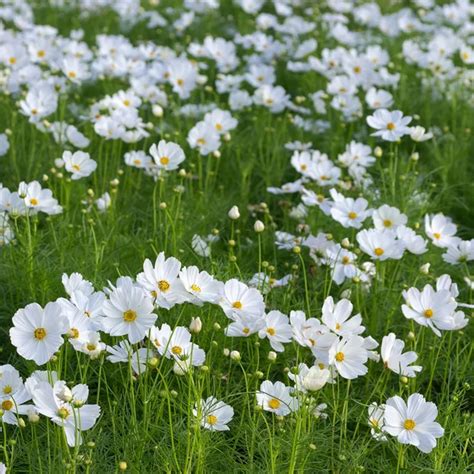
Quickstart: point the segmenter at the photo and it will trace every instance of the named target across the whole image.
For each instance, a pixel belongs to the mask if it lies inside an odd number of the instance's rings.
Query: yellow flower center
[[[44,328],[40,327],[41,328],[36,328],[34,331],[34,335],[35,339],[39,340],[39,341],[43,340],[46,336],[47,334],[46,330]]]
[[[357,213],[353,211],[352,211],[348,213],[348,217],[353,220],[354,219],[358,218],[357,217]]]
[[[276,333],[275,329],[271,327],[267,328],[266,332],[271,336],[274,336]]]
[[[66,419],[70,414],[68,409],[64,407],[60,408],[59,408],[57,412],[58,417],[63,418],[61,419]]]
[[[182,348],[179,346],[173,346],[171,350],[172,353],[176,355],[181,355],[182,352]]]
[[[306,171],[307,170],[307,166],[306,164],[302,164],[300,167],[300,168],[302,171]]]
[[[244,327],[242,331],[244,334],[248,334],[250,333],[250,329],[248,327]]]
[[[10,400],[4,400],[1,405],[2,409],[6,411],[8,411],[12,409],[14,405],[14,403]]]
[[[6,395],[10,394],[12,391],[12,387],[10,385],[6,385],[3,389],[3,393]]]
[[[71,166],[73,167],[72,168],[76,171],[80,171],[80,166],[76,164],[75,164]]]
[[[374,252],[376,256],[380,256],[384,254],[384,250],[382,248],[378,247],[374,249]]]
[[[239,301],[235,301],[232,305],[233,308],[237,309],[241,309],[242,307],[242,303]]]
[[[167,156],[164,156],[159,159],[161,160],[159,160],[162,165],[166,165],[169,164],[170,160]]]
[[[344,353],[340,352],[338,352],[337,354],[336,352],[335,358],[337,362],[341,362],[344,361],[345,358]]]
[[[205,145],[206,142],[204,138],[200,138],[197,140],[197,144],[202,146]]]
[[[37,52],[37,56],[40,58],[43,58],[45,56],[45,52],[44,50],[40,50]]]
[[[218,122],[215,126],[215,128],[219,131],[221,131],[223,128],[223,126],[219,123]]]
[[[95,351],[97,347],[95,344],[89,343],[86,346],[87,350],[93,352],[91,351]]]
[[[126,107],[130,106],[130,101],[127,99],[126,98],[123,102],[123,103]]]
[[[396,126],[393,122],[389,122],[387,125],[387,129],[389,130],[393,130],[397,127]]]
[[[336,330],[340,330],[341,329],[341,325],[338,323],[336,323],[335,328]]]
[[[125,322],[129,322],[130,323],[136,320],[137,317],[137,313],[134,311],[130,309],[123,313],[123,318]]]
[[[34,206],[38,205],[38,200],[36,198],[32,198],[30,199],[30,203],[33,207]]]
[[[277,409],[281,406],[281,403],[278,399],[274,398],[273,398],[268,401],[268,406],[272,409],[276,410]]]
[[[14,63],[15,65],[17,61],[15,57],[10,57],[9,59],[9,63],[13,65]]]
[[[192,284],[191,287],[192,290],[196,292],[201,292],[201,288],[197,285],[196,284]]]
[[[404,425],[403,425],[406,430],[410,430],[410,431],[414,429],[416,425],[415,421],[412,419],[407,419],[404,421]]]
[[[68,75],[68,77],[72,79],[76,78],[77,75],[76,72],[72,71],[69,71],[67,75]]]
[[[391,220],[387,219],[383,221],[383,223],[384,227],[389,228],[393,226],[391,225],[393,225]]]
[[[165,280],[160,280],[158,283],[158,289],[159,287],[160,291],[165,292],[169,290],[170,286],[169,282]]]
[[[439,239],[441,238],[441,234],[439,233],[435,233],[432,235],[436,238],[434,239]]]
[[[424,312],[424,316],[427,318],[432,318],[434,313],[432,309],[426,309]]]
[[[217,422],[217,417],[214,415],[208,415],[207,418],[207,423],[211,425],[215,425]]]
[[[360,66],[356,66],[353,68],[353,72],[357,74],[359,74],[361,72],[361,68]]]
[[[342,263],[345,265],[349,264],[350,262],[350,258],[348,256],[344,256],[342,259]]]
[[[70,338],[75,339],[77,339],[79,336],[79,330],[76,328],[71,328],[69,332]]]
[[[184,81],[183,79],[179,79],[178,78],[177,83],[179,86],[183,86],[184,82]]]

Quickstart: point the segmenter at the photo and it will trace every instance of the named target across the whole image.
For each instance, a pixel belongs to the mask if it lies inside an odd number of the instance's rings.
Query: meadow
[[[0,12],[0,473],[313,472],[472,473],[473,338],[474,182],[474,8],[468,1],[230,0],[59,0],[49,1],[2,0]]]

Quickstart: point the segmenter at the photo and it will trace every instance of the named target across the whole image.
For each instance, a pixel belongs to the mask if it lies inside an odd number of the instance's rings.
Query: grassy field
[[[473,43],[466,24],[473,18],[461,2],[450,7],[466,21],[451,20],[447,2],[379,2],[381,15],[397,15],[385,23],[402,25],[392,36],[383,31],[383,16],[369,25],[342,2],[267,2],[255,12],[245,11],[245,4],[256,7],[259,2],[184,2],[162,0],[133,11],[134,2],[106,2],[87,11],[87,2],[54,6],[44,2],[0,2],[0,130],[10,145],[0,160],[0,210],[5,211],[0,251],[0,361],[17,369],[23,382],[36,370],[48,371],[44,384],[50,385],[56,376],[70,386],[88,384],[88,404],[100,406],[100,414],[79,444],[77,437],[68,445],[62,426],[69,418],[42,412],[38,385],[29,392],[23,412],[8,382],[10,368],[0,365],[1,412],[0,457],[8,472],[342,472],[472,472],[472,324],[441,329],[441,336],[404,314],[404,291],[435,284],[446,273],[460,289],[455,302],[472,304],[474,164],[472,63],[460,54]],[[255,284],[268,312],[302,311],[321,321],[324,301],[349,299],[365,330],[379,345],[390,332],[406,343],[404,351],[415,351],[421,371],[414,378],[389,367],[364,348],[366,374],[350,380],[337,369],[339,349],[325,349],[317,359],[309,346],[298,342],[296,324],[282,324],[293,331],[280,353],[271,341],[267,315],[253,316],[264,324],[247,337],[230,337],[224,329],[239,318],[222,301],[222,286],[213,300],[200,306],[188,295],[169,309],[137,279],[147,258],[154,262],[160,252],[178,259],[184,267],[196,266],[222,283],[234,279],[249,285],[254,275],[261,272],[268,281]],[[103,350],[92,356],[71,343],[73,324],[65,308],[84,310],[73,291],[66,292],[61,276],[78,272],[108,301],[119,277],[130,277],[157,317],[154,326],[191,327],[192,339],[205,353],[205,360],[190,367],[143,333],[122,363],[111,363],[109,347],[128,339],[100,326]],[[428,241],[424,252],[385,260],[370,255],[360,246],[359,231],[375,227],[371,216],[352,228],[315,205],[301,208],[303,191],[275,194],[267,190],[303,177],[290,162],[295,152],[284,145],[298,141],[327,155],[340,174],[331,185],[306,176],[305,188],[334,201],[333,188],[346,197],[367,199],[369,209],[393,206],[407,217],[406,225]],[[368,422],[368,407],[399,395],[404,401],[417,392],[438,407],[437,421],[445,431],[428,454],[375,427]],[[61,315],[46,324],[59,328],[67,318],[62,334],[64,342],[42,362],[25,356],[11,334],[15,312],[33,303],[44,306],[55,301]],[[229,106],[229,90],[220,90],[219,82],[247,74],[256,63],[273,68],[274,82],[289,94],[280,111],[271,111],[278,98],[260,104],[258,98],[239,111]],[[394,96],[388,110],[398,110],[434,135],[424,142],[413,141],[408,130],[395,142],[376,137],[366,119],[377,112],[365,100],[369,80]],[[300,363],[321,365],[332,374],[321,389],[291,392],[300,407],[287,414],[273,413],[256,396],[265,380],[294,387],[293,377]],[[132,143],[122,135],[112,139],[100,134],[98,115],[111,115],[117,123],[129,112],[102,100],[121,91],[131,91],[129,102],[141,97],[136,109],[145,136]],[[79,149],[71,141],[55,140],[50,126],[58,121],[73,125],[90,141],[83,149],[98,166],[91,174],[76,180],[58,159]],[[218,109],[229,111],[238,124],[221,137],[217,149],[203,156],[188,135],[207,112]],[[173,170],[147,172],[123,161],[127,152],[148,151],[161,140],[178,144],[186,158]],[[321,234],[340,251],[351,251],[358,271],[336,283],[332,257],[311,248],[309,236]],[[373,162],[358,181],[338,159],[352,140],[369,146]],[[388,54],[385,72],[358,81],[352,61],[377,44]],[[26,113],[22,103],[40,82],[56,85],[57,103],[50,114]],[[35,203],[25,195],[19,183],[37,181],[52,192],[63,212],[34,212]],[[216,431],[208,413],[194,406],[212,395],[234,409],[228,431]],[[436,246],[425,226],[425,215],[448,215],[458,227],[445,246]],[[202,44],[209,35],[235,44],[235,65],[225,47],[220,54],[202,53]],[[172,61],[185,57],[187,75],[198,74],[186,95]],[[336,73],[313,65],[327,52],[340,47]],[[355,91],[348,95],[327,91],[335,75],[345,75]],[[457,263],[442,258],[449,248],[458,249],[462,239],[471,250]],[[432,54],[426,66],[409,59],[415,44]],[[358,97],[353,117],[332,105],[336,99],[350,101]],[[326,325],[321,331],[344,341],[356,335]],[[310,38],[317,41],[316,49],[298,58],[297,47]],[[25,209],[15,212],[6,205],[14,191]],[[174,21],[194,8],[194,18],[184,29]],[[248,78],[232,88],[258,95]],[[54,399],[79,411],[65,391]],[[68,54],[80,59],[72,78],[68,65]],[[325,110],[314,108],[312,95],[320,91]],[[101,210],[95,201],[108,192],[110,204]],[[287,246],[278,241],[278,231],[291,233]],[[145,86],[155,86],[161,96],[146,96]],[[96,322],[110,316],[101,302]],[[285,27],[263,27],[269,20],[263,12]],[[241,216],[233,220],[227,212],[236,205]],[[456,307],[471,320],[473,308]],[[188,104],[197,104],[195,114],[185,114]],[[307,31],[295,18],[314,23]],[[283,286],[265,288],[286,276]],[[399,74],[391,86],[382,78]],[[295,72],[294,62],[311,66]],[[112,35],[107,46],[99,35]],[[50,25],[51,32],[31,25]],[[204,239],[198,249],[195,235]],[[344,26],[349,33],[335,34]]]

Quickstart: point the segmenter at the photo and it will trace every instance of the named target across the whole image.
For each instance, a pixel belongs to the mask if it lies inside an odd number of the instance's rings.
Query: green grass
[[[441,259],[441,250],[432,246],[424,256],[405,255],[401,261],[382,262],[380,276],[368,293],[358,283],[331,284],[327,267],[317,267],[304,250],[302,256],[275,249],[273,229],[294,232],[295,222],[289,216],[290,207],[299,203],[298,195],[271,196],[265,189],[297,178],[283,144],[293,140],[310,141],[334,160],[352,139],[383,148],[383,156],[370,171],[380,190],[380,196],[365,196],[373,208],[387,202],[408,215],[410,226],[422,226],[425,213],[441,212],[452,217],[459,227],[458,235],[469,240],[474,232],[473,138],[474,108],[464,100],[433,100],[422,87],[415,68],[395,59],[394,70],[400,72],[403,81],[394,93],[396,108],[409,115],[419,114],[419,124],[443,130],[434,140],[415,146],[421,157],[417,164],[409,159],[414,147],[408,139],[397,147],[398,165],[395,169],[394,147],[373,138],[363,119],[346,125],[332,109],[328,116],[332,127],[322,134],[305,133],[291,124],[289,112],[275,115],[258,108],[232,115],[240,121],[229,142],[222,145],[220,158],[199,156],[186,142],[187,133],[197,120],[177,116],[178,98],[169,93],[170,104],[162,120],[145,111],[144,120],[165,131],[133,145],[101,140],[88,123],[79,123],[67,107],[73,103],[86,107],[89,102],[126,87],[125,83],[108,79],[72,90],[51,122],[62,118],[77,125],[92,140],[87,150],[99,165],[92,177],[73,182],[50,170],[63,150],[50,136],[38,132],[18,111],[15,97],[0,94],[0,132],[9,127],[11,150],[1,160],[0,183],[14,191],[20,182],[49,176],[45,184],[64,207],[62,215],[30,219],[31,228],[23,217],[13,221],[17,241],[0,249],[0,362],[13,364],[26,378],[37,366],[19,357],[7,337],[14,312],[32,302],[43,305],[65,294],[61,282],[62,273],[80,272],[99,289],[120,276],[140,273],[145,257],[153,260],[160,250],[188,265],[196,265],[223,281],[235,277],[247,282],[259,266],[257,238],[252,226],[257,217],[267,224],[262,237],[262,259],[274,267],[277,278],[289,273],[295,276],[288,287],[273,289],[267,297],[267,306],[287,314],[292,310],[305,309],[307,298],[313,315],[320,318],[323,299],[329,294],[339,299],[343,290],[350,289],[355,312],[361,312],[368,333],[378,341],[391,330],[407,342],[407,350],[415,348],[424,371],[406,384],[379,363],[368,361],[369,374],[349,383],[341,378],[315,395],[317,403],[327,403],[327,420],[314,418],[306,407],[282,420],[256,409],[255,393],[264,379],[289,383],[286,371],[302,361],[311,364],[312,354],[290,343],[273,363],[267,357],[270,347],[267,340],[226,338],[222,330],[229,322],[219,307],[182,305],[169,311],[158,310],[158,323],[187,326],[193,316],[201,316],[204,330],[192,340],[206,350],[206,370],[197,370],[181,378],[173,374],[171,361],[164,360],[133,382],[126,365],[108,363],[103,357],[96,362],[64,345],[50,369],[61,363],[65,381],[90,385],[90,403],[98,402],[103,412],[94,429],[85,433],[85,442],[77,452],[65,448],[59,428],[45,420],[20,428],[4,425],[1,460],[8,454],[12,472],[116,472],[124,460],[130,472],[395,472],[400,451],[395,439],[380,444],[371,438],[366,418],[368,404],[399,394],[405,399],[416,391],[437,404],[445,434],[432,454],[422,454],[413,447],[406,448],[403,472],[465,473],[474,470],[472,454],[472,326],[438,338],[425,328],[411,326],[401,313],[402,290],[414,286],[421,288],[446,272],[461,286],[459,301],[469,302],[471,295],[463,281],[468,266],[451,267]],[[225,37],[229,14],[240,31],[253,31],[253,21],[229,2],[223,0],[221,10],[201,17],[181,39],[168,31],[144,29],[140,23],[125,34],[134,43],[147,39],[182,51],[190,41],[201,41],[208,34]],[[185,177],[172,173],[159,183],[123,163],[123,154],[130,149],[146,150],[161,137],[177,142],[186,150]],[[37,22],[56,26],[62,35],[81,26],[90,45],[99,33],[120,33],[118,18],[110,10],[82,21],[74,12],[40,6],[36,10]],[[228,433],[209,433],[197,427],[191,413],[195,400],[212,395],[232,405],[236,412]],[[315,73],[295,74],[282,69],[277,81],[293,96],[307,95],[325,86],[325,80]],[[339,243],[345,236],[355,242],[354,234],[312,208],[306,221],[312,232],[329,231]],[[220,240],[212,246],[212,259],[201,258],[191,250],[192,235],[219,234]],[[96,197],[109,190],[113,206],[105,213],[85,212],[89,187]],[[226,98],[202,87],[194,92],[189,103],[214,103],[228,110]],[[226,211],[237,204],[243,215],[236,223],[237,246],[230,250],[231,224]],[[395,58],[402,40],[385,38],[383,44]],[[240,364],[223,355],[225,348],[241,351]],[[314,35],[323,46],[335,46],[334,39],[325,43],[323,31]],[[421,274],[418,267],[430,261],[430,275]],[[415,330],[415,341],[407,339],[409,330]],[[413,198],[417,192],[422,196],[421,203]],[[254,207],[264,201],[268,207]],[[117,177],[118,187],[110,184]]]

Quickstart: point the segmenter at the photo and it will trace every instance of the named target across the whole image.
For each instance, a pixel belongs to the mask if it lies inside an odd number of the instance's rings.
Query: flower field
[[[0,10],[0,473],[262,473],[306,472],[465,473],[474,471],[472,407],[474,251],[474,6],[467,0],[320,0],[54,0],[48,1],[2,0]]]

